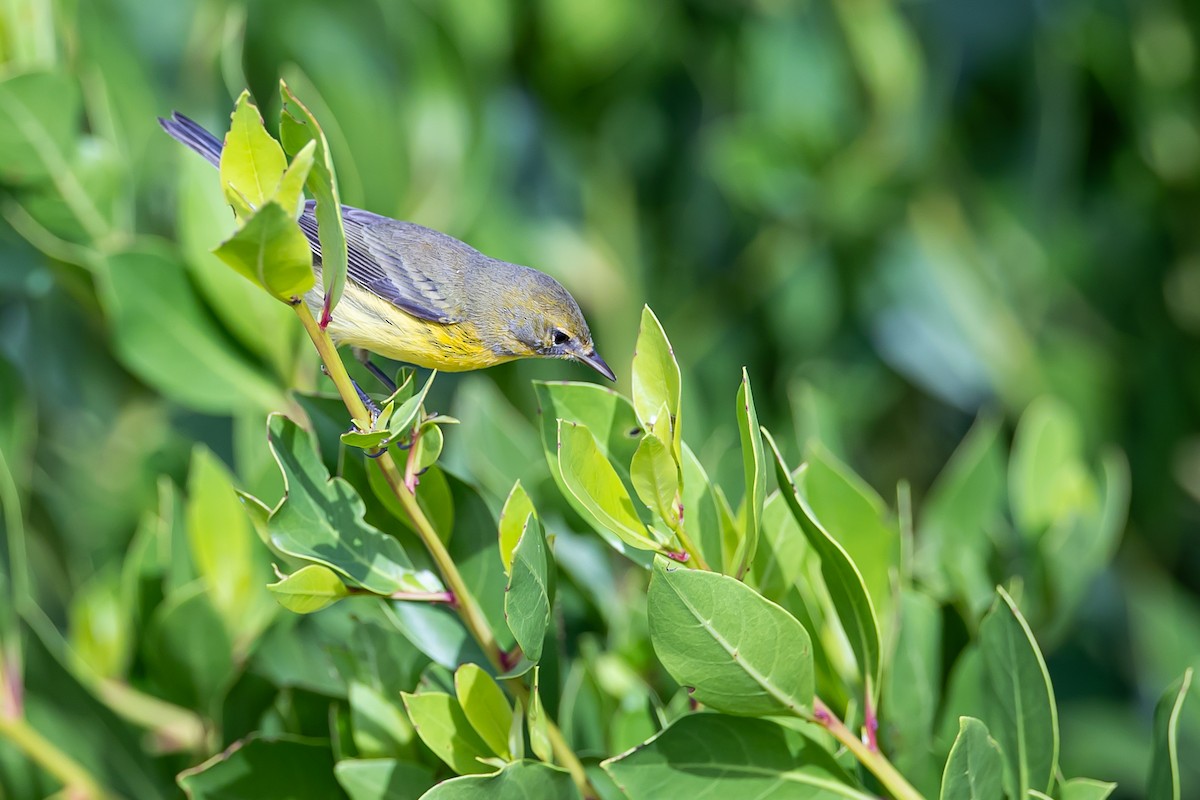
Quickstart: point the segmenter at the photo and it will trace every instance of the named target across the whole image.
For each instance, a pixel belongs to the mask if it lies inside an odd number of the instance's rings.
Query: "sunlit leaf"
[[[678,524],[679,468],[670,453],[669,443],[665,443],[652,433],[647,433],[642,439],[634,456],[630,468],[632,483],[639,498],[647,508],[658,513],[670,527]]]
[[[743,368],[741,383],[738,391],[736,412],[741,443],[745,492],[744,530],[731,562],[737,577],[741,578],[753,562],[759,539],[762,513],[766,490],[766,463],[762,439],[747,370]]]
[[[790,614],[732,577],[676,566],[656,557],[647,600],[651,642],[661,663],[678,683],[693,689],[692,697],[716,710],[739,715],[808,714],[812,707],[814,684],[812,649],[809,634]]]
[[[281,81],[282,110],[280,124],[280,135],[284,148],[295,158],[309,146],[315,147],[313,166],[307,177],[307,187],[316,199],[316,216],[318,225],[323,293],[325,299],[322,325],[326,324],[344,289],[347,276],[347,247],[341,211],[341,203],[330,149],[324,133],[312,113],[292,92],[285,82]]]
[[[327,567],[317,564],[310,564],[270,585],[267,587],[282,606],[295,613],[306,614],[318,611],[349,595],[349,591],[338,575]]]
[[[681,437],[681,384],[680,371],[671,346],[659,321],[649,307],[644,306],[632,364],[632,399],[637,415],[645,427],[653,427],[660,409],[665,406],[670,416],[669,421],[672,440],[668,442],[676,460],[679,460]]]
[[[418,736],[433,753],[460,775],[486,773],[495,769],[477,759],[491,757],[491,751],[475,731],[457,700],[448,694],[436,692],[417,694],[402,693],[403,702]]]
[[[534,667],[529,708],[527,710],[527,726],[531,748],[536,756],[542,761],[548,763],[553,763],[553,749],[550,738],[549,729],[550,722],[540,696],[540,667]]]
[[[567,489],[585,511],[585,517],[595,528],[608,531],[630,546],[646,550],[658,549],[659,544],[650,535],[638,516],[628,492],[612,465],[598,447],[594,436],[585,425],[560,420],[558,426],[558,454],[562,479]]]
[[[266,202],[274,198],[287,165],[283,151],[278,142],[268,134],[263,125],[262,119],[247,90],[238,97],[225,140],[220,163],[221,180],[227,200],[241,216],[263,207]],[[294,223],[294,219],[289,214],[288,219]]]
[[[531,514],[536,514],[532,502],[519,480],[513,485],[501,511],[498,524],[500,553],[506,574],[511,575],[513,553],[526,527],[526,518]]]
[[[245,277],[266,289],[271,295],[285,302],[304,295],[313,286],[312,257],[308,242],[292,215],[282,206],[272,199],[256,210],[233,235],[214,250],[214,254]]]
[[[509,760],[512,756],[509,747],[509,736],[512,725],[513,711],[498,684],[478,665],[469,663],[461,665],[456,671],[454,679],[456,695],[465,715],[477,733],[496,755]]]

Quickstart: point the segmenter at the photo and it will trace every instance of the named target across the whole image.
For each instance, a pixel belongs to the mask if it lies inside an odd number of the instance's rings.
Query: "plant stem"
[[[842,722],[822,700],[814,697],[812,721],[822,726],[852,753],[859,762],[875,775],[896,800],[925,800],[920,792],[903,777],[880,751],[872,749]]]
[[[685,531],[684,525],[681,521],[675,531],[677,537],[683,550],[688,554],[695,568],[706,571],[711,571],[711,568],[705,560],[699,550]]]
[[[500,673],[506,670],[503,654],[480,607],[468,588],[460,572],[419,503],[412,488],[388,451],[384,451],[376,460],[396,498],[409,518],[415,531],[434,561],[443,580],[454,597],[455,607],[466,628],[477,642],[494,668]],[[354,386],[334,345],[326,330],[320,326],[304,302],[297,298],[292,305],[318,351],[329,375],[353,419],[369,421],[371,417]],[[591,799],[599,796],[591,786],[581,763],[553,722],[548,720],[549,735],[555,756],[571,774],[583,797]],[[513,694],[528,706],[529,690],[520,679],[506,681]]]
[[[24,718],[0,716],[0,737],[11,742],[29,758],[65,785],[66,796],[85,798],[89,800],[105,800],[112,797],[86,769],[30,726]]]

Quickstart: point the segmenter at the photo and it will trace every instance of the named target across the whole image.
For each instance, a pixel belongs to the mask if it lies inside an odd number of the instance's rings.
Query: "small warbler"
[[[611,381],[616,375],[595,350],[589,328],[574,298],[557,280],[534,269],[491,258],[450,236],[416,224],[395,220],[352,207],[341,206],[348,250],[348,281],[327,330],[336,345],[345,344],[413,365],[447,371],[473,370],[521,358],[566,358],[586,364]],[[170,120],[158,119],[166,132],[219,168],[222,142],[194,121],[176,112]],[[314,200],[308,200],[298,221],[312,248],[314,271],[319,275],[321,260]],[[324,303],[320,279],[304,299],[316,315]]]

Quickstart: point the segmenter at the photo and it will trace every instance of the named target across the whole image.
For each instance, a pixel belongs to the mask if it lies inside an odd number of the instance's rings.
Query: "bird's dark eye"
[[[571,338],[569,334],[562,330],[556,329],[553,333],[553,343],[556,345],[562,345],[568,342]]]

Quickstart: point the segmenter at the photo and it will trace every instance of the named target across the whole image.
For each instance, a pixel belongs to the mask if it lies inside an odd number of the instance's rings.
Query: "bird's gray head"
[[[615,380],[614,373],[596,352],[588,325],[576,301],[566,289],[554,278],[532,269],[521,267],[514,273],[512,284],[499,290],[497,301],[512,311],[507,315],[509,341],[512,346],[510,356],[572,359],[588,365],[610,380]]]

